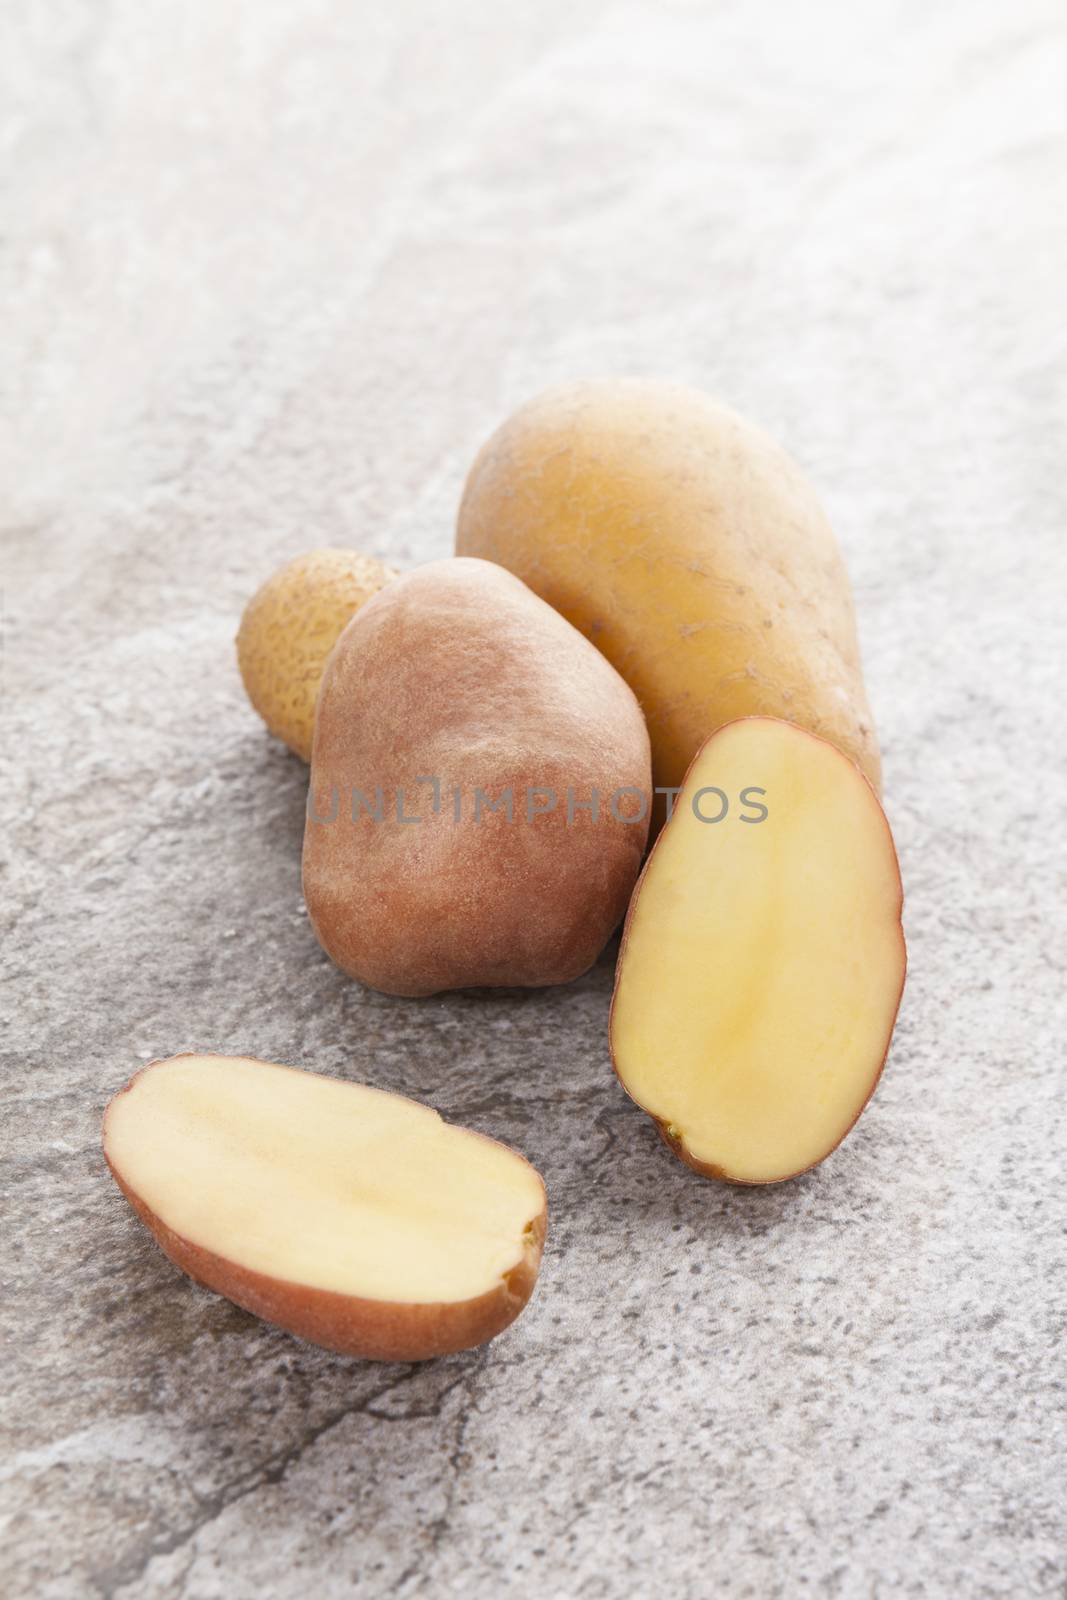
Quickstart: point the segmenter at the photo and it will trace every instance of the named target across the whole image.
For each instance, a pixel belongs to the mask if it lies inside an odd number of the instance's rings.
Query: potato
[[[410,1362],[466,1349],[491,1339],[511,1323],[529,1300],[537,1277],[546,1225],[545,1187],[536,1171],[514,1151],[481,1135],[447,1124],[430,1108],[394,1094],[248,1058],[189,1054],[154,1063],[136,1075],[107,1107],[103,1137],[105,1156],[117,1184],[173,1263],[196,1280],[268,1321],[318,1345],[352,1356]]]
[[[302,554],[272,575],[250,600],[243,614],[236,642],[239,667],[248,697],[270,730],[306,762],[310,760],[316,698],[326,660],[344,627],[363,603],[396,574],[374,558],[348,550],[326,548]]]
[[[304,893],[311,922],[328,955],[349,974],[384,992],[413,996],[466,986],[535,986],[568,982],[590,967],[624,913],[646,844],[650,762],[647,732],[635,697],[605,659],[569,624],[502,567],[476,560],[448,559],[393,579],[348,625],[329,660],[319,697],[304,848]]]
[[[631,1097],[654,1118],[674,1153],[702,1174],[744,1184],[780,1182],[819,1163],[845,1138],[874,1090],[888,1049],[905,977],[901,879],[889,826],[870,784],[835,747],[785,722],[753,717],[719,730],[701,749],[646,865],[627,917],[610,1020],[610,1043],[616,1072]]]
[[[469,474],[458,519],[456,553],[495,560],[514,572],[597,645],[635,691],[648,721],[656,786],[677,787],[698,748],[715,728],[743,715],[764,714],[794,722],[832,741],[860,765],[877,788],[880,781],[879,754],[863,685],[849,584],[835,540],[814,494],[795,463],[763,432],[700,392],[657,380],[582,382],[550,391],[518,411],[483,447]]]

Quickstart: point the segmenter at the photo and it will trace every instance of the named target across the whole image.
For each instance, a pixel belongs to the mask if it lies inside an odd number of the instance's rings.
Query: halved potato
[[[136,1075],[110,1103],[104,1119],[104,1153],[117,1184],[173,1262],[194,1279],[280,1327],[334,1351],[373,1359],[414,1361],[466,1349],[491,1339],[511,1323],[528,1301],[537,1277],[546,1226],[545,1190],[540,1176],[521,1155],[485,1136],[447,1124],[432,1109],[397,1095],[249,1058],[189,1054],[154,1063]]]
[[[646,864],[625,922],[609,1034],[616,1073],[632,1098],[654,1118],[672,1150],[699,1173],[737,1183],[772,1183],[794,1176],[822,1161],[848,1133],[874,1090],[888,1049],[905,976],[901,878],[889,826],[873,790],[856,765],[832,745],[782,720],[752,717],[729,724],[709,738],[691,764],[672,815]]]

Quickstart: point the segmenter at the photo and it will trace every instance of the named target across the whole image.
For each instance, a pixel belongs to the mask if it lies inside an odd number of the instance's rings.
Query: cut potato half
[[[620,953],[610,1027],[613,1064],[626,1091],[653,1117],[674,1153],[702,1174],[745,1185],[779,1182],[811,1168],[833,1151],[853,1126],[878,1082],[901,997],[905,972],[901,879],[889,825],[869,782],[847,756],[814,735],[777,719],[751,718],[731,723],[710,737],[693,760],[669,821],[647,862],[630,907]]]
[[[414,1362],[487,1342],[511,1323],[524,1307],[536,1281],[547,1224],[543,1180],[524,1158],[491,1138],[445,1123],[434,1110],[399,1095],[249,1058],[189,1054],[154,1063],[136,1075],[110,1103],[104,1119],[104,1153],[118,1185],[172,1261],[193,1278],[270,1322],[333,1351],[368,1358]]]

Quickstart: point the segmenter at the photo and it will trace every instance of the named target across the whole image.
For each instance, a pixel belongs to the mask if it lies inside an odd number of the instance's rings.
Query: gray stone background
[[[398,1597],[872,1596],[1054,1596],[1064,1585],[1063,1271],[1065,369],[1067,18],[1059,1],[653,4],[537,0],[537,4],[12,0],[1,50],[2,215],[3,919],[3,1592],[8,1600]],[[604,1031],[614,952],[569,989],[406,1002],[363,991],[332,968],[309,933],[298,880],[305,769],[267,737],[242,696],[231,645],[243,600],[283,558],[319,543],[353,544],[403,565],[447,554],[465,466],[490,428],[541,386],[578,374],[662,373],[709,387],[782,437],[821,487],[852,572],[906,888],[911,975],[888,1071],[863,1124],[823,1170],[767,1193],[720,1189],[674,1163],[610,1075]],[[517,1326],[489,1349],[417,1368],[359,1365],[304,1346],[191,1285],[169,1267],[108,1181],[97,1146],[102,1105],[142,1060],[192,1047],[249,1052],[399,1089],[520,1146],[547,1176],[553,1219],[539,1293]]]

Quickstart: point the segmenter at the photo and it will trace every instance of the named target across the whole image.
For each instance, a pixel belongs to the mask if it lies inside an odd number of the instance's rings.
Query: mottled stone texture
[[[3,1592],[8,1600],[323,1600],[359,1596],[628,1600],[634,1596],[1052,1596],[1064,1583],[1063,1249],[1064,949],[1062,626],[1064,563],[1065,16],[1058,0],[883,4],[333,3],[14,0],[5,17],[3,340],[3,964]],[[274,565],[313,543],[354,543],[400,566],[446,554],[466,463],[500,417],[538,387],[582,373],[663,373],[707,386],[779,434],[820,484],[850,563],[908,898],[911,978],[887,1075],[861,1127],[822,1171],[769,1193],[721,1190],[675,1164],[611,1076],[604,1038],[612,953],[584,981],[554,992],[399,1001],[363,991],[329,966],[302,914],[298,859],[306,770],[266,735],[243,698],[231,646],[242,602]],[[553,1222],[539,1294],[515,1328],[488,1350],[415,1369],[350,1364],[271,1331],[175,1274],[109,1183],[97,1146],[104,1101],[143,1059],[192,1047],[250,1052],[403,1090],[522,1148],[547,1175]]]

